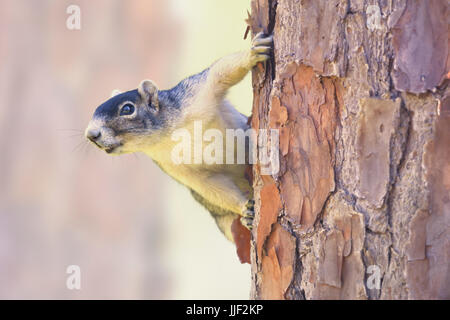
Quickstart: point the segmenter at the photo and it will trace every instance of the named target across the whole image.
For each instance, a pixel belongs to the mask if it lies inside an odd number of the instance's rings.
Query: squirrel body
[[[202,143],[203,134],[199,137],[194,133],[199,122],[203,131],[211,129],[225,137],[228,129],[240,129],[244,131],[248,129],[247,117],[236,110],[225,98],[228,89],[243,79],[246,74],[258,63],[268,59],[273,37],[265,37],[261,32],[253,40],[250,50],[229,55],[220,59],[203,71],[185,79],[169,90],[159,90],[151,80],[143,80],[137,89],[122,93],[115,92],[112,97],[97,108],[85,132],[86,137],[99,148],[110,154],[141,152],[149,156],[167,174],[190,189],[193,196],[200,203],[212,214],[219,228],[229,240],[233,241],[231,226],[235,219],[239,218],[243,225],[251,230],[253,218],[252,188],[245,176],[246,163],[225,163],[225,148],[222,153],[224,159],[218,163],[174,163],[173,158],[173,150],[179,142],[173,140],[173,133],[180,129],[188,133],[190,137],[191,150],[195,149],[195,144]]]

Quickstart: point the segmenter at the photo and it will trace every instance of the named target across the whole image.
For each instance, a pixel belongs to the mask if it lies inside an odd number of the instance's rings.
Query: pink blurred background
[[[248,43],[242,40],[248,3],[244,1],[173,0],[169,1],[139,0],[54,1],[50,0],[0,0],[0,299],[133,299],[248,298],[250,282],[249,265],[240,265],[233,247],[220,233],[206,211],[196,204],[185,189],[169,179],[145,155],[108,156],[87,143],[82,134],[96,106],[109,97],[113,89],[133,89],[142,79],[151,78],[162,88],[167,88],[191,73],[200,71],[222,55],[244,48]],[[248,77],[231,95],[231,101],[240,105],[240,111],[249,114],[251,99],[250,81]],[[66,268],[70,265],[79,265],[81,269],[81,290],[68,290],[66,286]],[[66,8],[73,3],[81,8],[81,30],[68,30]]]

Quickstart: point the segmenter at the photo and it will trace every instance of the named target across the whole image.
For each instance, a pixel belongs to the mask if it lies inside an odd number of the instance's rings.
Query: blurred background
[[[58,0],[0,0],[0,299],[248,299],[250,289],[250,266],[239,264],[234,245],[223,237],[208,212],[196,203],[186,189],[169,178],[145,155],[110,156],[84,141],[83,132],[95,108],[109,97],[113,89],[127,90],[136,88],[141,80],[147,78],[154,80],[160,88],[169,88],[188,75],[201,71],[223,55],[247,48],[250,40],[244,40],[246,11],[250,6],[248,1],[236,0],[82,0],[72,1]],[[242,113],[250,115],[252,94],[250,81],[248,77],[230,92],[229,99]],[[66,267],[77,264],[81,269],[81,290],[69,290],[66,286]],[[81,10],[81,30],[70,30],[66,27],[67,7],[77,4]]]

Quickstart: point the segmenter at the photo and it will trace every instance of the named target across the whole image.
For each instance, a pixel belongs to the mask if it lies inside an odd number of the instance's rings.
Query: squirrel
[[[254,216],[254,204],[252,187],[245,176],[245,164],[207,164],[203,163],[175,164],[170,154],[176,144],[171,134],[182,127],[192,133],[195,121],[202,121],[203,127],[217,129],[225,136],[226,129],[248,129],[247,117],[236,110],[225,98],[228,89],[242,80],[247,73],[259,62],[264,62],[269,59],[273,38],[259,32],[253,39],[249,50],[232,54],[219,59],[204,71],[184,79],[171,89],[161,90],[150,80],[143,80],[136,89],[122,93],[114,91],[111,98],[97,107],[85,132],[86,138],[99,148],[110,154],[119,154],[139,152],[145,153],[167,174],[191,190],[193,197],[211,213],[221,231],[230,241],[234,242],[231,229],[234,220],[238,217],[244,226],[251,230]]]

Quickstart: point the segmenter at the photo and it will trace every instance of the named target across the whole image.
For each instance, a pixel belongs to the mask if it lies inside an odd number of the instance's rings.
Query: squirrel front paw
[[[244,207],[242,211],[242,216],[240,219],[241,222],[243,226],[245,226],[247,229],[252,230],[253,226],[254,214],[254,201],[255,200],[251,199],[249,200],[248,200]]]
[[[266,36],[263,32],[259,32],[252,40],[252,46],[250,50],[250,65],[252,69],[258,62],[264,62],[270,58],[270,51],[272,50],[273,40],[273,36]]]

